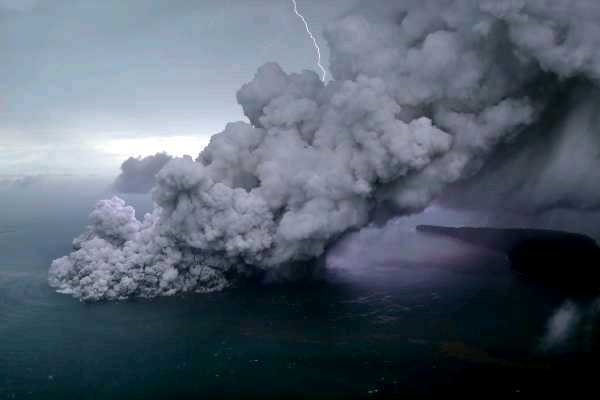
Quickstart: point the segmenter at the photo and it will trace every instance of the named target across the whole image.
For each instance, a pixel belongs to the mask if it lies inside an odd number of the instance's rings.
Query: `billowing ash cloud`
[[[236,96],[251,124],[240,122],[227,125],[224,131],[214,136],[197,160],[183,158],[171,160],[158,174],[153,194],[157,208],[138,222],[132,209],[117,198],[101,202],[91,214],[91,225],[75,242],[75,252],[53,262],[49,278],[52,286],[86,300],[165,295],[186,291],[207,291],[225,288],[240,277],[272,275],[303,261],[321,256],[329,244],[344,233],[365,226],[380,207],[404,213],[422,210],[449,185],[475,175],[497,147],[529,134],[561,92],[561,87],[572,78],[595,82],[600,73],[600,10],[595,1],[406,0],[369,2],[330,26],[325,33],[331,50],[332,81],[325,86],[314,72],[287,74],[275,63],[262,66],[252,81],[241,88]]]
[[[514,143],[503,148],[476,177],[452,188],[446,195],[449,204],[501,209],[535,215],[539,215],[562,209],[589,211],[600,211],[600,116],[600,90],[580,82],[566,86],[562,93],[564,97],[547,109],[545,117],[529,132]]]
[[[146,193],[151,190],[155,183],[155,176],[173,157],[165,153],[157,153],[157,154],[149,156],[143,158],[139,157],[137,158],[131,157],[122,163],[121,168],[121,172],[115,181],[113,186],[116,191],[120,193]]]

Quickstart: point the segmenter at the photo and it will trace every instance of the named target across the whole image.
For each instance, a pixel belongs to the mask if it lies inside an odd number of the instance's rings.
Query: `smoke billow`
[[[86,300],[165,295],[186,291],[207,291],[223,289],[240,277],[258,276],[285,268],[291,264],[320,257],[330,243],[348,231],[364,227],[382,206],[399,214],[421,211],[450,185],[476,175],[498,148],[530,135],[573,78],[591,87],[600,75],[600,7],[593,1],[408,0],[368,2],[334,23],[325,32],[330,49],[333,80],[325,85],[313,71],[288,74],[273,62],[259,68],[253,80],[238,90],[237,99],[251,123],[233,122],[213,138],[195,161],[188,157],[170,160],[158,173],[153,193],[157,208],[138,221],[133,209],[117,198],[100,202],[92,213],[89,229],[74,242],[75,252],[52,263],[49,282],[62,291]]]

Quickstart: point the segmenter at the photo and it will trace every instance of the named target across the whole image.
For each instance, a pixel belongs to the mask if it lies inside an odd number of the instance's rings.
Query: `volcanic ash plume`
[[[331,53],[332,81],[325,86],[314,72],[287,74],[274,62],[260,67],[253,80],[238,91],[237,98],[250,122],[232,123],[214,137],[196,160],[184,157],[170,161],[157,175],[153,194],[157,207],[138,222],[133,209],[117,198],[100,202],[92,213],[90,226],[74,243],[74,252],[53,262],[49,276],[50,284],[83,300],[117,299],[126,297],[167,295],[187,291],[221,290],[241,278],[276,274],[291,264],[320,257],[328,244],[344,233],[365,226],[380,206],[401,213],[421,211],[449,185],[475,174],[498,146],[527,134],[559,92],[558,88],[572,77],[593,82],[600,74],[600,10],[595,1],[406,0],[367,2],[325,30]]]

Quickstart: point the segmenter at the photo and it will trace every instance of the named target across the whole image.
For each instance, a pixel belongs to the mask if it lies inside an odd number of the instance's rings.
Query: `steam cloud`
[[[581,319],[581,313],[577,306],[574,303],[567,301],[559,307],[549,320],[547,324],[547,330],[541,342],[541,348],[545,350],[555,349],[566,344],[568,340],[574,333]]]
[[[578,304],[568,300],[557,308],[547,322],[546,331],[541,339],[539,349],[545,352],[571,352],[578,351],[588,353],[594,351],[598,346],[598,330],[600,327],[600,298],[590,301]]]
[[[224,131],[214,136],[196,161],[188,157],[170,160],[159,172],[153,194],[157,207],[139,222],[133,209],[117,198],[101,201],[92,213],[87,231],[74,241],[74,252],[53,262],[49,275],[50,284],[83,300],[119,299],[131,296],[156,296],[188,291],[222,290],[240,278],[276,274],[295,263],[320,257],[331,242],[348,231],[366,226],[379,208],[392,209],[396,214],[420,211],[452,184],[475,175],[498,147],[530,134],[568,82],[576,78],[589,87],[600,75],[600,8],[595,1],[406,0],[368,2],[333,24],[325,32],[331,53],[332,81],[325,86],[314,72],[287,74],[274,62],[260,67],[253,80],[238,91],[237,98],[251,124],[240,122],[228,124]]]
[[[115,190],[120,193],[146,193],[151,190],[155,183],[155,175],[173,158],[165,153],[157,153],[157,154],[141,158],[137,158],[131,157],[121,164],[121,174],[118,176],[113,185]]]

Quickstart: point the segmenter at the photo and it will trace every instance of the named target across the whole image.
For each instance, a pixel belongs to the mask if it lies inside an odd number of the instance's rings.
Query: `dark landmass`
[[[478,246],[506,254],[512,268],[516,271],[567,289],[582,291],[595,291],[600,289],[600,248],[594,240],[586,235],[552,230],[514,228],[447,227],[427,225],[418,225],[417,232],[447,236]]]

